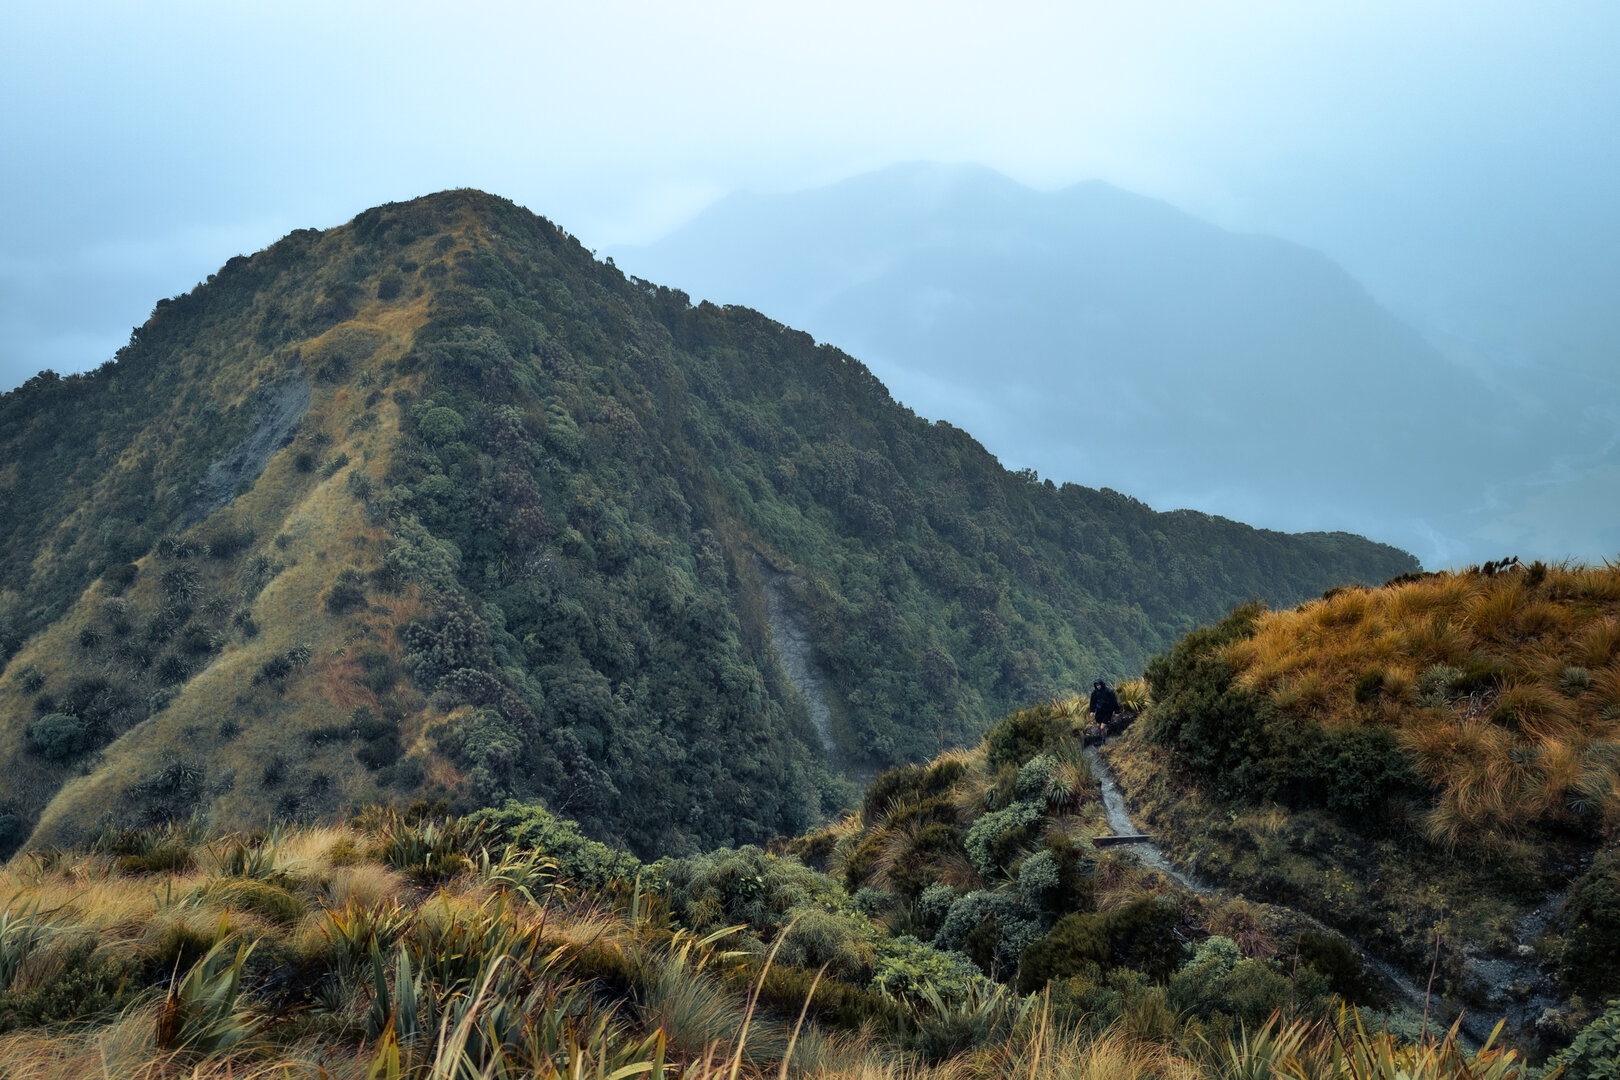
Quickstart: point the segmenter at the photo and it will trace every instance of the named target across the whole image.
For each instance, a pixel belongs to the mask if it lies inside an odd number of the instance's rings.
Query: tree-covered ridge
[[[748,310],[689,304],[682,293],[627,278],[540,217],[479,192],[452,192],[369,211],[338,230],[298,233],[161,308],[114,363],[91,377],[37,380],[4,400],[11,488],[34,480],[49,489],[6,517],[8,668],[0,683],[0,748],[25,778],[8,796],[14,843],[44,820],[47,836],[73,836],[103,815],[203,813],[243,826],[264,812],[314,816],[360,801],[439,790],[473,807],[512,795],[540,798],[642,852],[685,850],[801,832],[850,797],[841,774],[918,759],[969,738],[1010,704],[1134,669],[1183,630],[1249,596],[1286,604],[1347,580],[1378,581],[1414,567],[1405,554],[1346,535],[1283,536],[1192,513],[1157,514],[1126,496],[1007,473],[964,432],[910,414],[855,360]],[[765,575],[809,626],[814,660],[830,687],[834,766],[773,651]],[[282,445],[265,445],[301,394],[309,409]]]

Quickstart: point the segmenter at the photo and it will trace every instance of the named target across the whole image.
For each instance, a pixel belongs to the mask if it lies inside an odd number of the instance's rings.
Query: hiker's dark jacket
[[[1092,712],[1099,722],[1107,722],[1119,709],[1118,699],[1113,689],[1105,686],[1092,689],[1089,702]]]

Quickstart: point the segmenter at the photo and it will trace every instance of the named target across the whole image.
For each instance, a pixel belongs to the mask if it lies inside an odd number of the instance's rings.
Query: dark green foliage
[[[1353,821],[1375,826],[1378,813],[1391,801],[1423,790],[1412,767],[1390,731],[1368,726],[1333,731],[1281,714],[1263,696],[1236,686],[1235,673],[1219,652],[1224,645],[1251,635],[1259,607],[1240,607],[1220,623],[1189,634],[1167,654],[1155,658],[1145,671],[1155,705],[1143,730],[1148,738],[1173,750],[1180,765],[1207,779],[1222,798],[1245,802],[1273,800],[1295,807],[1323,807]],[[1382,673],[1369,673],[1376,678],[1364,677],[1369,695],[1382,686]]]
[[[356,681],[378,696],[387,693],[396,682],[398,675],[387,653],[381,649],[373,646],[361,649],[356,658],[363,671]]]
[[[335,742],[359,741],[361,745],[355,751],[357,759],[370,770],[378,770],[393,765],[403,753],[397,719],[386,715],[380,716],[367,705],[355,708],[347,723],[313,728],[305,733],[305,740],[312,746],[320,746]],[[266,767],[264,786],[273,786],[284,779],[284,763],[278,759]],[[270,770],[272,764],[277,770],[273,777]]]
[[[150,874],[179,872],[190,868],[194,861],[189,849],[178,844],[166,843],[118,856],[119,870],[131,874]]]
[[[1605,1011],[1578,1034],[1570,1045],[1547,1062],[1543,1076],[1556,1076],[1558,1080],[1620,1080],[1620,1000],[1609,1000]]]
[[[1498,689],[1512,679],[1512,671],[1504,663],[1497,659],[1485,657],[1473,657],[1467,664],[1460,675],[1451,683],[1452,694],[1463,696],[1485,690]]]
[[[148,958],[148,970],[152,977],[169,977],[174,971],[184,972],[195,966],[217,942],[215,934],[195,929],[184,923],[177,923],[170,926],[152,946]]]
[[[210,557],[217,559],[229,559],[251,547],[256,535],[250,526],[225,519],[210,528],[199,537],[199,542]]]
[[[207,896],[229,908],[258,915],[272,922],[287,926],[294,925],[308,913],[307,904],[283,887],[271,882],[238,878],[234,879],[217,879],[210,887]]]
[[[953,783],[963,774],[965,768],[960,761],[948,760],[926,765],[907,765],[881,772],[868,786],[863,802],[863,811],[867,820],[871,823],[889,816],[891,809],[913,805],[920,800],[935,799],[948,791]],[[897,825],[899,819],[891,819]]]
[[[272,757],[265,763],[261,772],[260,782],[263,788],[276,788],[286,781],[289,767],[287,761],[278,755]]]
[[[297,646],[274,656],[264,662],[253,678],[254,685],[265,683],[280,686],[298,670],[307,664],[311,656],[310,650],[303,646]]]
[[[937,868],[944,858],[962,850],[962,830],[955,826],[934,821],[924,826],[910,839],[889,870],[888,875],[890,881],[901,896],[910,899],[916,898],[923,889],[937,880]]]
[[[206,773],[195,760],[174,752],[167,752],[158,769],[124,791],[124,796],[138,823],[143,826],[158,825],[188,817],[200,806],[206,793]]]
[[[1314,999],[1317,981],[1306,968],[1302,988],[1271,963],[1242,956],[1236,945],[1226,938],[1207,938],[1185,964],[1171,976],[1166,988],[1168,1005],[1178,1012],[1207,1020],[1219,1013],[1229,1022],[1235,1022],[1253,1031],[1275,1013],[1291,1010],[1308,1015],[1315,1011],[1304,998]]]
[[[1174,901],[1166,897],[1143,897],[1110,914],[1069,914],[1060,919],[1046,936],[1028,947],[1022,955],[1018,978],[1019,992],[1035,992],[1048,982],[1116,966],[1129,966],[1160,982],[1168,978],[1179,962],[1182,946],[1175,928],[1180,914]]]
[[[1620,853],[1612,849],[1597,854],[1590,869],[1572,886],[1562,913],[1563,943],[1559,959],[1560,975],[1571,990],[1589,998],[1600,999],[1620,989],[1620,969],[1614,961],[1620,954]]]
[[[1072,721],[1051,706],[1038,706],[1008,715],[992,727],[985,737],[988,765],[993,770],[1009,765],[1020,766],[1039,753],[1067,737],[1072,737]]]
[[[32,748],[43,757],[59,761],[75,757],[94,747],[97,741],[93,730],[89,724],[75,716],[63,713],[49,713],[35,720],[29,729],[29,737]]]
[[[455,819],[423,818],[413,821],[390,812],[383,821],[378,842],[378,851],[384,861],[420,884],[429,885],[440,883],[462,871],[470,864],[470,856],[478,852],[484,829],[475,822]]]
[[[768,930],[785,924],[793,911],[813,901],[837,897],[831,880],[796,863],[751,847],[737,849],[727,849],[665,862],[658,866],[659,889],[668,899],[671,913],[693,929],[710,930],[727,925],[745,923],[757,930]]]
[[[358,568],[350,567],[339,572],[324,601],[328,611],[335,615],[342,615],[367,607],[367,596],[364,584],[364,576]]]
[[[55,977],[38,986],[22,991],[10,989],[0,993],[0,1032],[86,1020],[119,1012],[133,1001],[146,988],[138,964],[130,959],[96,951],[97,941],[92,937],[87,936],[71,940],[59,958],[60,971]]]
[[[494,845],[514,844],[554,859],[564,878],[578,885],[591,888],[601,888],[616,880],[633,880],[641,870],[641,862],[628,853],[585,837],[574,822],[554,816],[542,806],[509,800],[499,809],[487,809],[469,816],[468,823],[482,828],[487,841]]]
[[[1292,965],[1296,957],[1300,965],[1308,966],[1325,978],[1332,990],[1350,1003],[1370,1008],[1385,1008],[1387,1002],[1374,977],[1363,964],[1359,955],[1347,939],[1340,935],[1306,930],[1299,933],[1290,941],[1284,942],[1277,952],[1279,962]]]
[[[1386,674],[1382,669],[1373,669],[1364,673],[1357,681],[1353,690],[1353,700],[1359,704],[1370,704],[1375,702],[1382,696]]]
[[[823,1023],[847,1030],[856,1030],[874,1022],[882,1029],[901,1028],[907,1016],[896,1000],[824,974],[818,982],[816,970],[797,967],[778,962],[765,972],[762,984],[757,964],[740,965],[728,971],[727,983],[734,989],[746,993],[758,986],[759,999],[764,1007],[777,1011],[785,1018],[795,1018],[808,1001],[808,1016]]]

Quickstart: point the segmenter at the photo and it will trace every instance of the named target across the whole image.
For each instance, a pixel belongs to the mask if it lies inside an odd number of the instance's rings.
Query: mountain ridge
[[[683,278],[697,295],[756,306],[865,357],[909,405],[976,430],[1000,456],[1050,475],[1131,490],[1154,504],[1188,505],[1291,529],[1352,527],[1419,551],[1430,563],[1448,561],[1478,523],[1464,513],[1481,473],[1510,473],[1521,464],[1501,439],[1501,400],[1380,304],[1346,270],[1319,252],[1278,238],[1227,231],[1160,201],[1092,180],[1047,193],[1030,189],[986,168],[916,164],[877,171],[807,192],[726,197],[652,245],[614,250],[619,263],[656,278]],[[1426,462],[1425,484],[1390,483],[1413,459]]]
[[[850,796],[821,751],[809,711],[776,660],[757,558],[777,571],[809,628],[851,764],[865,770],[915,759],[972,736],[1011,700],[1051,694],[1095,674],[1125,675],[1186,628],[1255,593],[1287,603],[1348,579],[1377,580],[1416,568],[1409,555],[1341,533],[1290,537],[1191,512],[1156,514],[1130,497],[1008,473],[968,434],[899,407],[863,364],[751,310],[691,304],[684,293],[627,277],[552,224],[492,195],[458,190],[369,210],[335,230],[301,230],[157,309],[115,361],[90,376],[36,378],[0,401],[9,472],[0,528],[13,558],[0,576],[6,669],[0,680],[0,756],[14,767],[8,844],[70,840],[115,815],[144,820],[201,812],[240,827],[264,816],[317,816],[369,801],[440,795],[474,807],[511,795],[543,797],[593,831],[641,850],[677,850],[801,831]],[[227,504],[188,526],[188,508],[212,470],[242,455]],[[311,386],[299,427],[271,448],[276,389]],[[253,433],[271,452],[254,477]]]

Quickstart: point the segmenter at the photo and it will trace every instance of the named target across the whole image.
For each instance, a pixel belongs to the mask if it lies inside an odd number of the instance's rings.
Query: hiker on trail
[[[1120,708],[1117,696],[1104,680],[1096,679],[1089,700],[1090,708],[1100,728],[1103,739],[1107,737],[1109,724]]]

